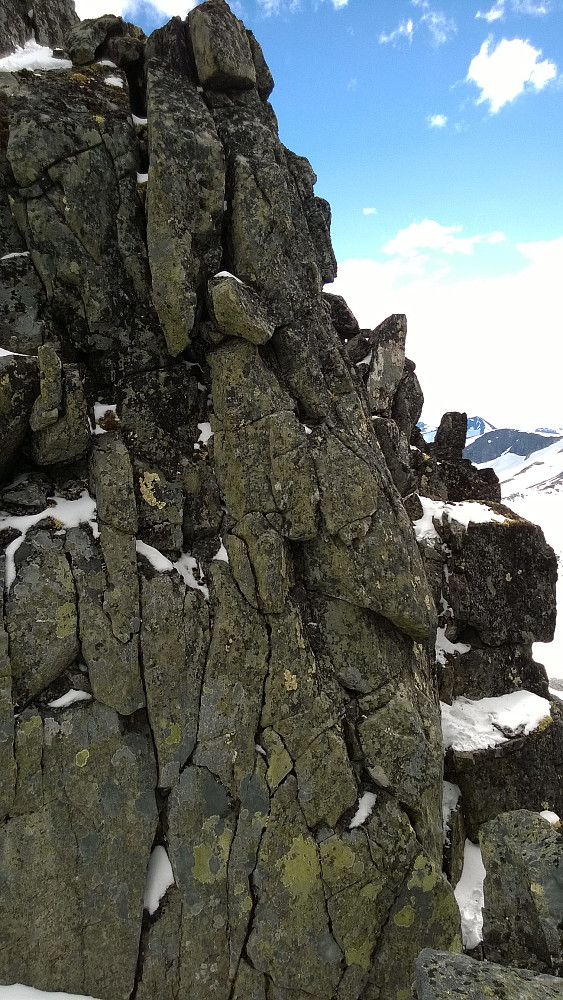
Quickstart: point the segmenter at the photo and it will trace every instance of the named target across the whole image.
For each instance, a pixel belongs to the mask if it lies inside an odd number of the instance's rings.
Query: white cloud
[[[430,128],[438,128],[440,129],[445,127],[448,120],[447,116],[440,114],[429,115],[427,119]]]
[[[493,244],[505,242],[506,238],[502,232],[495,232],[470,236],[459,236],[462,230],[462,225],[445,226],[433,220],[426,219],[419,223],[413,223],[404,229],[400,230],[395,237],[387,242],[382,248],[382,252],[391,256],[397,255],[401,258],[411,258],[419,256],[421,250],[435,251],[448,255],[457,253],[465,255],[473,255],[474,247],[479,244]]]
[[[414,360],[426,400],[424,419],[437,420],[445,410],[466,410],[472,414],[479,413],[498,426],[517,426],[527,422],[532,426],[560,424],[560,367],[557,363],[563,332],[563,303],[559,292],[560,276],[563,271],[563,238],[551,241],[517,244],[524,265],[516,272],[470,280],[452,280],[451,272],[428,275],[420,258],[391,258],[382,262],[373,260],[346,260],[339,267],[338,279],[330,289],[345,297],[363,327],[372,328],[391,312],[406,312],[408,319],[407,355]]]
[[[540,59],[542,51],[534,48],[528,41],[520,39],[502,39],[495,48],[491,48],[492,40],[490,36],[482,45],[479,54],[471,60],[466,81],[475,83],[482,91],[476,103],[489,102],[491,113],[496,113],[503,105],[512,101],[529,86],[538,91],[544,88],[548,82],[557,76],[557,66],[547,59]]]
[[[371,216],[376,214],[378,210],[374,207],[366,207],[364,208],[363,209],[363,215],[366,216]]]
[[[505,0],[497,0],[490,9],[491,10],[485,12],[481,11],[478,11],[475,16],[476,19],[485,19],[489,24],[497,20],[503,19],[505,12]]]
[[[135,12],[138,5],[134,0],[75,0],[76,12],[81,19],[99,17],[108,13],[125,16],[130,20],[135,20]],[[188,12],[196,6],[197,0],[151,0],[150,6],[162,14],[163,20],[177,15],[183,18],[187,16]]]
[[[433,44],[438,45],[443,44],[456,32],[457,28],[454,20],[448,17],[441,11],[432,7],[430,0],[410,0],[413,6],[421,8],[424,12],[419,21],[419,26],[423,26],[427,28],[431,35]]]
[[[379,43],[383,44],[392,43],[403,37],[411,41],[413,33],[414,25],[412,19],[401,21],[397,28],[389,34],[382,32],[379,36]]]

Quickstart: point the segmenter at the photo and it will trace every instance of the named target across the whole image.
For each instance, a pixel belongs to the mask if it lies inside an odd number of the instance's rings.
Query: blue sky
[[[563,332],[563,308],[559,288],[563,274],[563,0],[442,0],[236,0],[231,6],[259,38],[277,84],[271,99],[278,116],[282,141],[310,160],[318,176],[317,192],[329,200],[333,211],[332,237],[340,269],[335,289],[345,295],[363,325],[374,326],[391,311],[406,312],[409,320],[408,353],[417,364],[427,402],[424,416],[431,422],[445,409],[468,409],[499,425],[563,425],[560,380]],[[159,6],[114,0],[75,0],[81,17],[113,10],[150,29],[194,5],[192,0],[158,0]]]

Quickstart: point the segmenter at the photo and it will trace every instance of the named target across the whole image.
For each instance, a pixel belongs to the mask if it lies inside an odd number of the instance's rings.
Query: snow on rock
[[[482,859],[480,847],[466,839],[464,851],[464,863],[461,877],[455,888],[454,893],[460,912],[463,944],[466,949],[473,949],[482,941],[483,919],[482,913],[484,902],[483,884],[486,874]]]
[[[240,279],[230,272],[225,270],[221,270],[223,271],[217,272],[214,276],[214,278],[233,278],[237,283],[244,284]]]
[[[95,424],[92,433],[96,435],[107,433],[105,429],[99,425],[99,421],[104,418],[109,410],[117,418],[117,404],[110,404],[99,402],[94,402],[94,416]]]
[[[151,916],[158,910],[160,903],[169,887],[175,883],[173,872],[166,850],[163,846],[159,845],[153,849],[149,860],[144,895],[144,907]]]
[[[223,561],[227,563],[229,562],[229,559],[227,551],[221,537],[220,538],[220,546],[217,552],[213,557],[213,561]]]
[[[550,717],[550,704],[548,700],[526,690],[519,690],[497,697],[473,700],[463,697],[456,699],[451,706],[441,702],[442,714],[442,726],[444,745],[458,751],[474,751],[492,747],[505,742],[512,737],[520,735],[527,735],[538,727],[543,720]]]
[[[5,986],[0,985],[0,1000],[96,1000],[94,998],[87,996],[57,992],[53,992],[43,991],[35,988],[20,984],[14,984]]]
[[[153,568],[159,572],[167,572],[174,570],[174,564],[156,548],[138,539],[136,539],[136,551],[147,558]]]
[[[148,172],[144,173],[139,173],[138,171],[136,176],[137,180],[137,184],[139,184],[143,185],[148,183]]]
[[[105,85],[121,88],[124,86],[123,81],[120,77],[114,76],[113,75],[105,78],[104,81]]]
[[[146,118],[139,117],[132,113],[131,117],[134,125],[147,125],[148,123],[148,119]]]
[[[549,822],[550,824],[555,825],[560,823],[560,818],[557,814],[553,812],[548,810],[543,810],[545,811],[540,812],[540,816]]]
[[[366,792],[359,798],[357,810],[349,825],[349,829],[354,829],[362,825],[369,817],[374,807],[376,800],[376,793],[370,792]]]
[[[94,536],[98,537],[99,531],[96,516],[96,502],[87,491],[83,491],[79,499],[75,500],[69,500],[58,497],[52,497],[53,505],[36,514],[30,515],[12,515],[0,517],[0,530],[11,527],[21,532],[20,536],[14,539],[5,549],[5,587],[8,591],[15,579],[16,573],[14,557],[17,550],[25,539],[28,530],[40,521],[47,518],[52,518],[61,523],[62,530],[88,523],[92,529]]]
[[[368,354],[358,362],[357,361],[356,366],[363,365],[368,365],[371,363],[373,352],[371,349]]]
[[[505,516],[494,511],[485,503],[477,501],[467,501],[447,503],[420,496],[420,500],[423,510],[423,516],[414,522],[414,529],[417,540],[439,537],[434,524],[434,519],[440,521],[446,518],[457,522],[467,528],[470,523],[486,523],[495,522],[502,523],[508,521]]]
[[[199,444],[207,444],[213,435],[213,431],[211,429],[211,424],[208,422],[202,422],[197,425],[200,432],[198,440]]]
[[[5,254],[1,257],[0,256],[0,261],[4,261],[9,260],[16,258],[25,257],[29,256],[29,251],[22,251],[18,252],[13,252]]]
[[[0,72],[18,72],[22,70],[39,71],[72,69],[72,61],[53,57],[53,50],[47,46],[41,46],[35,40],[29,39],[23,47],[17,46],[14,52],[0,59]]]
[[[448,838],[450,819],[458,804],[461,795],[461,791],[458,785],[448,781],[444,780],[443,785],[442,812],[444,842]]]
[[[209,588],[198,579],[201,575],[201,568],[197,559],[188,553],[183,553],[177,561],[173,562],[157,549],[137,538],[136,543],[136,551],[147,558],[155,570],[159,572],[168,572],[176,570],[189,588],[201,591],[207,600],[209,599]],[[220,548],[215,558],[219,557]]]
[[[445,636],[445,628],[439,627],[437,631],[435,646],[437,662],[444,666],[447,664],[446,654],[452,654],[463,655],[471,650],[471,646],[463,642],[453,643]]]
[[[81,701],[92,700],[92,695],[82,690],[72,689],[72,688],[60,697],[48,703],[48,707],[62,709]]]

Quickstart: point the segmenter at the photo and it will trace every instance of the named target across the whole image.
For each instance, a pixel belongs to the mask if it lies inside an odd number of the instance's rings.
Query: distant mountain
[[[493,425],[480,416],[473,416],[467,418],[467,441],[496,429]],[[424,438],[429,443],[433,441],[437,430],[437,426],[427,424],[423,421],[419,421],[417,425],[421,431]]]
[[[466,446],[463,455],[475,464],[492,463],[501,456],[509,453],[522,459],[526,459],[535,452],[541,450],[562,439],[561,435],[550,435],[544,432],[530,432],[509,428],[495,429],[483,434]]]

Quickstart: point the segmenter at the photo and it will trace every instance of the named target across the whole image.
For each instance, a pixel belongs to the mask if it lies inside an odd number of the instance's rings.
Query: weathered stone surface
[[[72,365],[63,365],[58,377],[56,372],[46,372],[47,364],[43,361],[44,355],[39,354],[41,389],[41,395],[34,405],[31,416],[32,437],[31,442],[31,454],[38,466],[52,465],[61,462],[70,463],[86,454],[90,444],[90,431],[88,421],[88,406],[78,366]],[[50,406],[55,400],[58,393],[60,410],[56,406]]]
[[[438,461],[459,462],[462,458],[462,453],[465,446],[467,426],[467,414],[453,411],[443,414],[433,442],[433,452]]]
[[[258,92],[263,100],[267,100],[271,93],[274,87],[274,81],[270,70],[266,62],[261,45],[255,37],[251,30],[245,29],[250,46],[256,74],[256,85]]]
[[[40,526],[30,532],[15,553],[16,577],[7,596],[5,611],[5,619],[10,645],[10,656],[14,689],[14,698],[20,705],[46,687],[73,662],[78,653],[76,594],[74,582],[64,551],[64,539],[53,535],[46,527]]]
[[[439,952],[426,948],[417,959],[414,968],[414,983],[418,1000],[445,1000],[459,992],[467,1000],[489,1000],[493,997],[503,1000],[560,1000],[563,995],[563,985],[558,978],[521,969],[508,969],[490,962],[479,962],[465,955],[453,955],[448,952]]]
[[[494,748],[474,752],[448,751],[445,762],[445,776],[460,786],[462,793],[462,805],[468,837],[477,841],[479,826],[501,813],[522,809],[530,809],[540,812],[546,809],[563,815],[563,760],[562,741],[563,721],[560,707],[552,702],[551,716],[527,737],[515,737]]]
[[[296,799],[296,780],[289,776],[273,796],[269,822],[261,842],[256,871],[254,876],[259,896],[247,950],[253,965],[258,971],[267,972],[280,987],[314,993],[319,996],[332,997],[342,974],[342,952],[332,935],[324,896],[318,848],[308,829]]]
[[[74,25],[78,19],[73,0],[37,0],[33,7],[33,22],[36,41],[42,45],[47,45],[52,48],[64,47],[66,34],[70,26]]]
[[[407,368],[408,359],[406,359],[403,374],[396,389],[390,414],[402,433],[410,440],[415,426],[421,415],[424,399],[421,387],[415,372]]]
[[[146,198],[148,251],[152,278],[152,296],[165,335],[169,353],[175,357],[184,350],[189,342],[196,317],[198,286],[211,274],[218,271],[221,258],[220,239],[225,194],[224,155],[211,115],[187,74],[189,59],[185,29],[179,19],[175,19],[153,33],[147,48],[147,111],[149,123],[149,147],[150,167]]]
[[[372,340],[372,355],[369,365],[369,373],[367,383],[368,396],[372,412],[384,414],[390,410],[394,395],[403,373],[406,332],[406,316],[394,314],[386,319],[374,330]]]
[[[14,754],[14,718],[12,700],[12,684],[8,642],[8,636],[2,623],[0,627],[0,822],[10,813],[15,792],[16,774],[16,764]]]
[[[130,715],[145,704],[145,698],[140,673],[137,635],[130,636],[127,631],[125,639],[115,635],[108,609],[104,600],[109,587],[108,574],[101,557],[100,551],[89,531],[81,528],[67,530],[65,548],[68,554],[78,598],[78,621],[81,654],[88,668],[90,681],[95,698],[123,715]]]
[[[85,65],[103,57],[112,57],[116,55],[116,46],[111,44],[125,36],[129,36],[130,42],[138,42],[132,48],[129,59],[124,61],[133,61],[142,54],[144,36],[141,30],[124,22],[121,17],[109,14],[102,17],[82,20],[67,32],[65,42],[69,57],[77,65]],[[123,60],[115,60],[119,66],[123,64]]]
[[[442,668],[439,679],[441,700],[451,703],[453,699],[462,696],[474,699],[500,696],[514,690],[527,690],[549,699],[549,685],[545,668],[534,660],[530,646],[510,645],[503,645],[498,647],[472,647],[461,655],[444,653],[445,664]]]
[[[170,1000],[177,996],[178,978],[178,964],[180,947],[182,907],[179,892],[176,886],[172,886],[167,893],[157,919],[149,925],[145,932],[141,947],[143,947],[143,960],[136,996],[141,1000]]]
[[[470,523],[467,529],[455,530],[445,535],[452,542],[452,557],[448,560],[449,574],[446,598],[454,609],[457,622],[475,630],[483,642],[493,646],[505,643],[523,643],[552,640],[555,623],[554,585],[556,577],[556,561],[554,553],[546,543],[540,528],[520,519],[505,508],[501,508],[507,519],[503,522]],[[529,585],[530,575],[538,582],[532,590]]]
[[[91,474],[95,490],[98,515],[101,522],[119,531],[135,534],[138,526],[134,491],[132,466],[127,449],[119,437],[112,434],[105,434],[96,438],[96,445],[92,452],[91,465]]]
[[[141,577],[141,599],[142,627],[140,637],[143,654],[143,673],[149,719],[154,740],[159,771],[159,787],[170,788],[177,782],[180,771],[188,759],[196,743],[198,716],[201,683],[209,641],[209,614],[202,593],[187,590],[177,574],[167,573]]]
[[[28,429],[30,413],[38,390],[38,369],[36,359],[5,355],[0,358],[0,437],[2,441],[2,451],[0,459],[0,480],[5,479],[10,473],[17,455],[23,443]]]
[[[388,468],[392,478],[399,492],[403,497],[413,492],[417,485],[417,479],[410,465],[409,441],[405,434],[400,431],[394,420],[383,417],[374,417],[373,422],[373,427],[384,456]]]
[[[31,33],[31,26],[22,2],[18,0],[6,0],[0,11],[0,57],[13,51],[17,45],[22,47]]]
[[[3,832],[2,861],[2,897],[6,902],[0,975],[5,981],[24,980],[40,989],[55,990],[61,982],[90,996],[127,998],[134,982],[145,872],[157,818],[154,796],[154,768],[146,728],[123,733],[116,713],[95,703],[45,715],[42,758],[43,804],[29,814],[10,819]],[[28,942],[26,949],[21,948],[22,935]],[[117,814],[123,819],[118,828],[115,821]],[[29,936],[30,919],[35,932]],[[105,960],[100,962],[100,946]]]
[[[446,487],[448,501],[453,502],[464,500],[479,500],[489,503],[501,503],[501,485],[493,469],[478,469],[465,458],[458,462],[440,461],[437,470],[437,475]]]
[[[188,17],[188,26],[200,83],[205,88],[224,90],[253,86],[256,82],[256,74],[250,42],[243,24],[231,12],[226,0],[211,0],[205,6],[191,11]]]
[[[547,820],[535,813],[523,809],[499,815],[481,828],[479,836],[484,865],[487,873],[484,885],[485,903],[483,914],[483,950],[487,960],[560,975],[563,960],[561,925],[563,915],[563,839]]]
[[[258,296],[249,288],[232,276],[216,276],[208,283],[208,299],[211,313],[217,327],[223,335],[240,337],[256,344],[267,343],[274,331],[274,327],[262,305]]]
[[[20,251],[0,258],[0,348],[20,354],[34,355],[42,341],[45,326],[42,315],[45,301],[44,290],[27,251]]]
[[[323,292],[323,301],[328,305],[330,313],[331,321],[337,333],[343,340],[347,341],[356,336],[360,331],[359,324],[351,310],[343,297],[331,293]],[[367,349],[362,356],[368,353]]]
[[[43,740],[43,721],[40,714],[33,708],[27,708],[21,714],[16,721],[14,744],[14,752],[16,767],[16,780],[14,800],[10,812],[14,816],[32,813],[41,808],[43,804],[43,779],[42,762]]]

